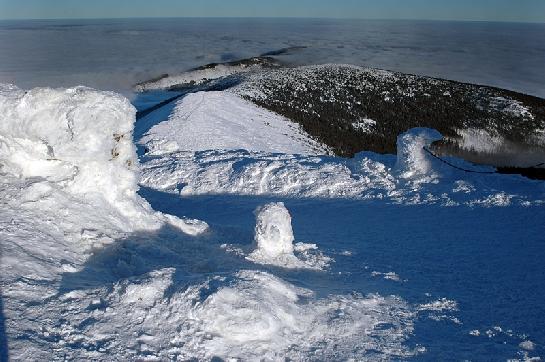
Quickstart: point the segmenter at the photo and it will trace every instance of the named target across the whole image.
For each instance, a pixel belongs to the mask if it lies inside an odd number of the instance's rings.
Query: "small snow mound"
[[[258,251],[263,255],[272,258],[285,254],[292,254],[294,250],[293,245],[294,237],[291,222],[291,217],[288,210],[280,201],[279,203],[270,203],[256,210],[257,220],[255,231],[255,240],[257,244]]]
[[[328,266],[331,259],[319,252],[317,246],[313,244],[298,243],[294,246],[294,236],[289,212],[282,202],[266,204],[256,210],[255,240],[257,248],[246,259],[262,264],[268,264],[291,268],[299,268],[322,269]],[[293,253],[297,251],[298,257]]]
[[[430,161],[430,156],[424,149],[424,147],[429,147],[432,142],[442,139],[442,135],[436,130],[425,128],[414,128],[402,134],[397,138],[397,159],[396,168],[401,178],[408,179],[427,179],[436,177]]]
[[[535,348],[535,343],[529,340],[528,340],[521,342],[518,346],[524,350],[529,351],[533,351]]]
[[[486,198],[475,200],[470,202],[470,206],[477,206],[475,205],[486,207],[506,207],[511,205],[513,196],[508,194],[504,192],[500,192],[487,196]]]
[[[456,301],[447,299],[446,298],[442,298],[435,301],[419,305],[418,308],[419,311],[454,311],[458,310],[458,304]]]

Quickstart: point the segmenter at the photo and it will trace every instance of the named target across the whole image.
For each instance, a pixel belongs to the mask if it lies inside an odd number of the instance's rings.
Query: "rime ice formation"
[[[425,152],[424,147],[429,147],[431,143],[442,138],[442,135],[436,130],[425,128],[414,128],[399,136],[397,140],[397,162],[395,167],[398,172],[400,177],[404,179],[415,179],[425,177],[432,177],[436,175],[429,159],[430,155]]]
[[[305,265],[293,254],[294,250],[293,242],[294,238],[291,222],[291,217],[288,211],[282,202],[266,204],[256,210],[255,243],[257,248],[247,258],[252,261],[262,264],[269,264],[287,267],[301,267]]]
[[[167,222],[189,233],[198,234],[206,228],[204,224],[194,221],[187,222],[153,211],[147,202],[138,195],[139,166],[132,137],[135,109],[126,98],[111,92],[103,92],[84,87],[65,89],[40,88],[24,91],[13,86],[1,85],[0,90],[0,113],[2,117],[0,124],[0,170],[6,179],[13,178],[23,185],[21,204],[33,200],[48,213],[75,208],[74,212],[67,213],[76,233],[89,229],[100,229],[100,224],[115,224],[114,229],[125,232],[141,229],[157,229]],[[92,228],[88,223],[97,223]]]
[[[291,223],[291,217],[288,210],[282,202],[270,203],[261,207],[256,210],[256,216],[255,239],[256,249],[246,259],[262,264],[269,264],[289,268],[301,268],[322,270],[328,266],[332,259],[319,252],[317,246],[313,244],[299,243],[294,244],[294,236]]]
[[[294,249],[293,246],[294,237],[291,222],[291,216],[282,202],[268,204],[256,210],[257,220],[255,231],[255,238],[258,252],[265,257],[274,258],[287,254],[292,254]]]

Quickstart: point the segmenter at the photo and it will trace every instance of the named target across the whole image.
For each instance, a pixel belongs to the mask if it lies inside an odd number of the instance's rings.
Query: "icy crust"
[[[428,129],[416,128],[399,136],[399,155],[395,156],[361,153],[350,159],[322,156],[310,156],[234,150],[213,150],[197,152],[175,152],[147,158],[143,166],[141,183],[148,187],[185,195],[226,194],[251,195],[271,195],[289,197],[335,198],[387,200],[394,203],[409,204],[438,204],[446,206],[468,205],[484,207],[518,205],[545,205],[545,190],[542,184],[516,176],[489,174],[468,173],[455,169],[432,156],[422,148],[441,136],[438,132]],[[447,158],[451,164],[471,170],[489,172],[494,168],[479,167],[454,158]]]
[[[12,348],[20,354],[12,357],[22,359],[91,359],[99,361],[120,360],[211,360],[215,358],[243,360],[312,360],[361,359],[378,360],[407,358],[425,351],[422,347],[410,348],[406,343],[413,333],[418,311],[399,297],[361,294],[335,295],[319,298],[311,290],[299,287],[264,271],[243,270],[229,275],[212,277],[183,289],[175,288],[173,277],[175,270],[168,268],[151,272],[140,277],[123,280],[107,288],[67,292],[39,306],[28,306],[27,314],[64,315],[61,320],[43,320],[33,336],[36,340],[47,341],[51,348],[41,349],[39,344],[31,344],[20,339],[13,341]]]
[[[295,154],[328,154],[328,149],[314,140],[297,125],[274,113],[259,107],[250,102],[230,93],[212,91],[189,94],[177,102],[175,109],[168,119],[152,127],[139,142],[147,148],[149,154],[154,155],[178,151],[202,151],[214,149],[243,149],[253,151],[258,151]]]

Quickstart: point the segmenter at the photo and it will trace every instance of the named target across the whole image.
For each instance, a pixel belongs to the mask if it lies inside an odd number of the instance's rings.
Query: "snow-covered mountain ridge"
[[[287,67],[266,58],[254,58],[251,67],[243,61],[226,64],[213,64],[201,70],[191,71],[178,76],[167,76],[159,81],[140,84],[138,90],[168,89],[187,92],[198,84],[199,90],[214,89],[226,89],[299,124],[312,137],[325,144],[337,155],[351,157],[362,150],[382,153],[396,153],[396,136],[412,127],[425,127],[438,129],[445,137],[432,146],[437,154],[460,157],[473,162],[498,166],[531,167],[545,162],[545,100],[535,97],[501,89],[376,69],[334,64],[313,66]],[[365,127],[359,126],[363,120],[367,122]]]

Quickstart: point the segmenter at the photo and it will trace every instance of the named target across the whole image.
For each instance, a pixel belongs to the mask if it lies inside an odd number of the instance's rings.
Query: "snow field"
[[[315,273],[326,279],[333,259],[322,254],[314,244],[296,243],[290,212],[282,202],[267,203],[256,210],[255,238],[250,251],[235,242],[220,248],[223,239],[236,240],[240,236],[232,225],[212,225],[155,211],[137,192],[139,183],[150,188],[148,192],[169,191],[171,197],[212,194],[288,196],[293,199],[306,198],[355,199],[406,205],[461,206],[470,208],[544,205],[544,185],[514,176],[461,174],[437,162],[421,150],[440,135],[431,130],[417,129],[400,136],[398,157],[362,153],[350,161],[321,155],[326,151],[286,122],[228,93],[191,94],[179,101],[171,118],[151,129],[140,142],[150,150],[140,166],[132,139],[134,109],[123,97],[82,87],[66,90],[38,89],[27,92],[5,85],[0,90],[0,145],[1,181],[2,295],[9,339],[10,356],[16,360],[112,359],[163,360],[211,359],[274,360],[285,358],[296,360],[368,359],[404,359],[426,352],[425,347],[409,342],[421,315],[441,323],[461,324],[453,313],[464,307],[451,298],[427,298],[421,303],[410,303],[398,295],[310,289]],[[369,277],[402,286],[409,284],[394,271],[383,273],[368,270]],[[517,347],[527,352],[540,348],[525,338],[516,342]],[[362,232],[352,250],[335,258],[348,258],[368,236]],[[208,211],[207,215],[236,213],[236,206]],[[343,270],[341,265],[339,282],[357,270]],[[306,223],[331,221],[325,216],[318,221],[305,219]],[[399,209],[405,218],[412,209]],[[213,132],[230,121],[228,129]]]
[[[174,110],[167,120],[152,127],[139,142],[147,147],[149,155],[159,155],[179,151],[199,151],[229,149],[242,149],[252,151],[261,151],[275,153],[322,154],[327,153],[327,148],[313,140],[295,124],[276,114],[259,107],[250,102],[245,100],[238,96],[227,92],[199,92],[189,94],[178,101]]]
[[[2,199],[9,207],[2,209],[2,220],[11,220],[3,227],[2,288],[9,333],[22,333],[23,337],[10,341],[10,355],[15,359],[91,358],[105,361],[114,354],[117,358],[210,358],[214,356],[274,359],[281,355],[302,358],[311,351],[317,356],[334,356],[341,338],[349,353],[385,353],[403,356],[414,353],[401,345],[412,328],[411,313],[404,301],[376,296],[333,296],[328,299],[315,299],[310,290],[296,287],[266,272],[242,271],[233,274],[233,283],[218,276],[164,298],[172,282],[172,269],[157,270],[115,283],[112,289],[85,287],[78,275],[86,275],[85,264],[104,250],[117,247],[115,239],[132,232],[153,232],[167,223],[191,236],[201,234],[208,228],[203,222],[181,219],[153,211],[149,204],[137,194],[139,165],[131,138],[135,111],[123,97],[80,87],[66,90],[38,89],[26,93],[14,87],[2,87],[0,110],[4,117],[1,127]],[[259,219],[257,238],[259,249],[271,257],[288,253],[295,261],[294,250],[304,252],[314,247],[299,244],[294,248],[288,211],[276,204],[265,208]],[[384,320],[382,309],[391,311],[393,332],[388,344],[381,343],[386,331],[378,327],[374,333],[368,332]],[[117,263],[115,270],[134,273],[139,267],[136,259],[124,264]],[[200,301],[212,281],[219,282],[219,289]],[[165,259],[156,249],[141,261],[148,264],[155,257]],[[330,317],[331,308],[344,310],[343,317]],[[98,276],[110,274],[112,270],[108,267],[94,273]],[[368,337],[361,339],[364,329]],[[54,344],[53,350],[44,346]]]

